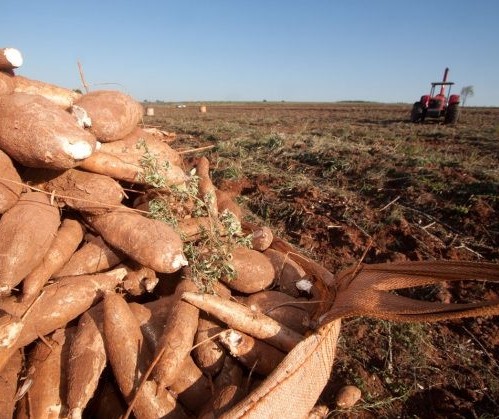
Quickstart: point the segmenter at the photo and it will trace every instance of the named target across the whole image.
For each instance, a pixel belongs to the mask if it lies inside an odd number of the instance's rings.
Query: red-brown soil
[[[216,146],[206,154],[211,161],[214,181],[220,188],[233,193],[252,219],[270,226],[274,232],[299,247],[333,273],[359,262],[370,263],[411,260],[463,260],[499,262],[499,108],[465,108],[457,125],[447,126],[437,121],[420,124],[408,123],[410,105],[340,104],[281,104],[208,104],[207,114],[201,114],[193,104],[179,110],[172,105],[156,106],[156,117],[144,121],[178,133],[174,148],[186,150],[209,144]],[[401,324],[365,318],[344,319],[333,376],[320,401],[330,407],[330,417],[490,418],[499,416],[499,326],[496,318],[481,318],[417,324]],[[467,283],[458,282],[408,291],[411,297],[433,301],[462,302],[499,297],[499,284]],[[348,412],[334,410],[334,394],[344,384],[356,384],[363,392],[363,400]]]

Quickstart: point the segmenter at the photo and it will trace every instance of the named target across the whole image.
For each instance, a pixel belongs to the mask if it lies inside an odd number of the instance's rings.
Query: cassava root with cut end
[[[23,58],[21,53],[18,49],[12,48],[0,48],[0,71],[4,70],[9,71],[22,66],[23,62]]]
[[[177,271],[188,263],[182,251],[183,244],[179,236],[173,229],[163,222],[147,218],[123,206],[121,209],[117,209],[110,212],[98,215],[86,216],[86,220],[94,229],[98,231],[105,241],[137,262],[158,272],[169,273]]]
[[[34,302],[29,311],[24,317],[24,326],[16,343],[17,347],[23,347],[34,341],[40,336],[46,335],[63,326],[86,311],[102,297],[103,293],[113,291],[126,275],[126,269],[117,269],[104,273],[84,276],[68,277],[62,279],[56,283],[44,287],[41,296]],[[19,303],[12,299],[0,300],[0,308],[13,316],[23,317],[28,307],[27,303]],[[0,347],[0,371],[2,367],[2,352]]]
[[[41,96],[22,93],[12,93],[14,94],[0,96],[0,148],[18,162],[28,167],[60,169],[66,169],[76,166],[78,162],[90,156],[94,151],[96,143],[95,137],[87,131],[79,127],[71,115],[48,100]],[[34,136],[37,141],[32,141]]]
[[[304,269],[287,255],[271,248],[264,251],[263,254],[269,259],[273,266],[275,271],[275,281],[279,290],[294,297],[298,297],[300,295],[300,291],[296,286],[297,282],[307,277],[307,275]]]
[[[231,355],[235,357],[244,365],[249,369],[257,373],[265,376],[271,373],[284,358],[285,353],[266,343],[236,330],[228,329],[221,334],[220,341],[229,351]]]
[[[303,336],[286,327],[267,316],[253,311],[244,305],[212,295],[187,292],[182,293],[182,299],[207,312],[227,324],[232,328],[236,329],[262,340],[283,351],[288,352],[302,340]]]

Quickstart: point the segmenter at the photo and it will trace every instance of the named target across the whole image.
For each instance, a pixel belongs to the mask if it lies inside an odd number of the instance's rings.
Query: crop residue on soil
[[[212,176],[218,187],[238,196],[241,204],[280,236],[308,251],[310,256],[333,272],[356,263],[364,256],[364,263],[412,260],[451,260],[499,261],[499,233],[498,200],[499,178],[499,108],[464,108],[459,122],[451,127],[438,123],[413,124],[409,122],[410,106],[347,103],[335,104],[214,104],[202,115],[194,105],[179,109],[172,105],[156,106],[154,117],[146,117],[147,122],[178,133],[176,146],[189,148],[214,144],[209,156],[213,169]],[[490,417],[499,415],[499,327],[494,319],[486,318],[406,325],[354,317],[343,322],[331,383],[320,400],[332,408],[336,391],[345,384],[354,384],[362,390],[363,398],[348,415],[334,410],[331,417],[394,417],[398,416],[433,417]],[[499,286],[456,282],[405,291],[405,295],[430,301],[453,302],[471,302],[482,296],[492,299],[499,296]]]

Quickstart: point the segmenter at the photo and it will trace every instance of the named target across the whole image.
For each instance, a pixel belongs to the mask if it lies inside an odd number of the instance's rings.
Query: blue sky
[[[457,93],[463,86],[474,85],[475,96],[467,100],[470,105],[499,106],[499,0],[441,0],[437,1],[355,0],[344,1],[324,0],[261,0],[93,1],[29,1],[3,1],[0,16],[0,46],[16,47],[23,53],[24,63],[18,74],[73,88],[81,87],[76,62],[80,60],[92,89],[115,88],[125,91],[138,99],[177,101],[200,100],[255,100],[320,101],[359,100],[412,103],[429,90],[429,82],[440,80],[446,66],[450,68],[450,80],[455,82]]]

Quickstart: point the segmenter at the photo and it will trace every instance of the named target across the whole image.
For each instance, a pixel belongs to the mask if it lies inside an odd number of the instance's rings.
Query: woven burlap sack
[[[335,276],[316,263],[302,255],[287,243],[275,238],[271,247],[287,254],[289,258],[300,264],[314,281],[314,286],[320,290],[320,299],[327,302],[319,307],[318,326],[313,333],[296,346],[258,388],[221,417],[226,419],[233,418],[307,418],[328,381],[335,378],[332,374],[338,337],[340,332],[341,318],[360,315],[396,321],[433,321],[474,316],[499,314],[499,300],[465,304],[448,304],[424,302],[393,294],[392,290],[447,281],[472,279],[499,282],[499,265],[491,263],[457,262],[443,261],[411,262],[370,265],[361,264],[345,270]]]

